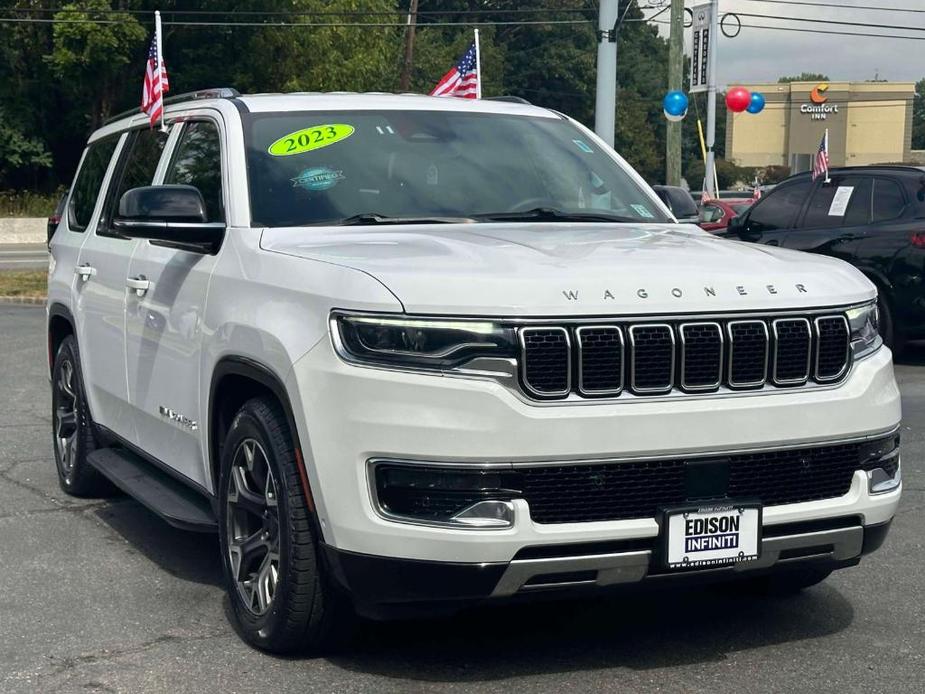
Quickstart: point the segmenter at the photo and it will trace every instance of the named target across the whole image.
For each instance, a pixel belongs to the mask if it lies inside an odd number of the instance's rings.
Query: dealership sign
[[[827,103],[828,99],[826,93],[829,87],[828,83],[820,83],[810,92],[810,101],[813,103],[805,103],[800,106],[800,112],[806,114],[810,114],[812,120],[826,120],[828,114],[833,114],[838,113],[838,105]]]

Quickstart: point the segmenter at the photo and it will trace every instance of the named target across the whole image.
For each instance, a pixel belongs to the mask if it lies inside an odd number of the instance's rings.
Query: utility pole
[[[599,12],[595,115],[595,133],[613,148],[615,131],[616,85],[618,10],[619,0],[600,0]]]
[[[407,24],[404,55],[402,70],[400,75],[399,90],[405,92],[410,90],[411,77],[413,65],[413,54],[416,25],[416,21],[418,6],[418,0],[411,0],[407,17]]]
[[[710,198],[715,198],[717,193],[715,185],[715,154],[714,150],[715,140],[716,108],[717,85],[716,80],[716,60],[719,30],[719,0],[713,0],[711,9],[709,39],[711,44],[708,56],[708,91],[706,143],[707,149],[707,158],[705,170],[706,174],[706,189]]]
[[[681,90],[683,86],[683,43],[684,21],[684,0],[671,0],[669,54],[668,69],[668,90]],[[666,160],[665,181],[667,185],[679,186],[681,179],[681,162],[682,122],[667,121],[666,146]]]

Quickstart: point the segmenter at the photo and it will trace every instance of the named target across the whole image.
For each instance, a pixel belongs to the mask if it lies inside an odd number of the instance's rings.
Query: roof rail
[[[179,94],[165,98],[164,101],[164,106],[176,103],[194,100],[215,99],[232,99],[241,95],[236,89],[228,87],[220,87],[200,90]],[[114,115],[104,121],[104,126],[123,118],[141,113],[140,107],[136,107]]]
[[[532,103],[522,97],[510,95],[500,95],[502,96],[484,97],[483,96],[483,100],[499,101],[503,102],[518,103],[523,104],[532,105]]]

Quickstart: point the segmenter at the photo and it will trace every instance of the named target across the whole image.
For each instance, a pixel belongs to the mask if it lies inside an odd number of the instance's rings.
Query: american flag
[[[472,42],[466,52],[456,65],[445,74],[429,94],[433,96],[452,96],[475,99],[478,95],[478,86],[479,77],[477,67],[477,60],[478,56],[476,44]]]
[[[148,115],[152,127],[163,115],[163,94],[169,91],[169,85],[167,71],[158,50],[158,34],[156,29],[149,49],[144,80],[141,107],[142,111]]]
[[[828,130],[826,129],[817,152],[814,158],[812,173],[812,181],[823,175],[828,182],[829,174],[828,136]]]

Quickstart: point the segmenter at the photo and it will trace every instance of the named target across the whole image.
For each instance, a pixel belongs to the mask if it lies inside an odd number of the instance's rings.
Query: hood
[[[263,230],[261,245],[263,249],[357,269],[375,277],[394,293],[409,313],[511,316],[642,314],[703,312],[825,307],[873,299],[876,289],[862,274],[844,262],[822,256],[721,239],[688,225],[564,224],[507,224],[275,228]]]

